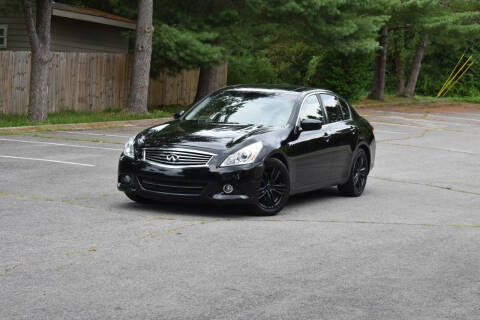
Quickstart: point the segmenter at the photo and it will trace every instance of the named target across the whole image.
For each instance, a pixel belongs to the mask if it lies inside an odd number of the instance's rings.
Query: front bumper
[[[198,167],[185,167],[181,168],[167,167],[129,158],[121,154],[119,162],[117,189],[121,191],[133,193],[149,199],[170,200],[180,200],[210,202],[222,202],[251,203],[255,201],[263,172],[263,163],[255,163],[243,166],[221,167],[212,166]],[[233,185],[233,192],[226,194],[222,189],[225,184]]]

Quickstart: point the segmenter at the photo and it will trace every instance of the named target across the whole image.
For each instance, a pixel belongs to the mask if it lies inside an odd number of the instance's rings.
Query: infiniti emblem
[[[178,155],[174,154],[170,154],[166,156],[166,159],[170,162],[176,162],[178,161],[180,157]]]

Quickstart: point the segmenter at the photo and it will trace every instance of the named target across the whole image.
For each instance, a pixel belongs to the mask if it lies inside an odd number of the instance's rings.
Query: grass
[[[1,115],[0,120],[0,127],[32,126],[34,125],[57,124],[80,123],[102,122],[111,121],[134,120],[170,117],[177,111],[183,109],[180,107],[166,107],[161,109],[151,109],[148,114],[140,114],[130,113],[117,109],[110,109],[102,111],[96,111],[92,112],[86,111],[82,111],[66,110],[55,113],[50,113],[47,120],[43,122],[29,121],[26,115]]]

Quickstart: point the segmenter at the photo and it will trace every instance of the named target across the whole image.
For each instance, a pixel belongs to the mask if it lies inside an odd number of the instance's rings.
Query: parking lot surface
[[[116,189],[117,160],[128,137],[141,130],[141,125],[107,129],[59,131],[30,134],[0,135],[0,319],[480,319],[480,113],[421,114],[364,110],[364,114],[375,127],[377,146],[376,163],[362,198],[341,197],[335,188],[294,196],[284,210],[274,217],[252,217],[242,208],[184,204],[141,205],[132,202]]]

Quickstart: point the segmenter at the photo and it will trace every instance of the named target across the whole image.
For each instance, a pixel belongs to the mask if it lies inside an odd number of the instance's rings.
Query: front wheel
[[[339,191],[344,195],[353,197],[357,197],[361,195],[365,188],[369,171],[368,158],[364,150],[360,149],[356,155],[354,159],[350,174],[349,179],[345,184],[338,186]]]
[[[286,204],[288,200],[290,192],[290,182],[288,170],[284,164],[280,160],[273,158],[266,160],[264,166],[265,166],[258,192],[258,196],[256,202],[250,206],[252,212],[257,215],[266,216],[276,215]]]

